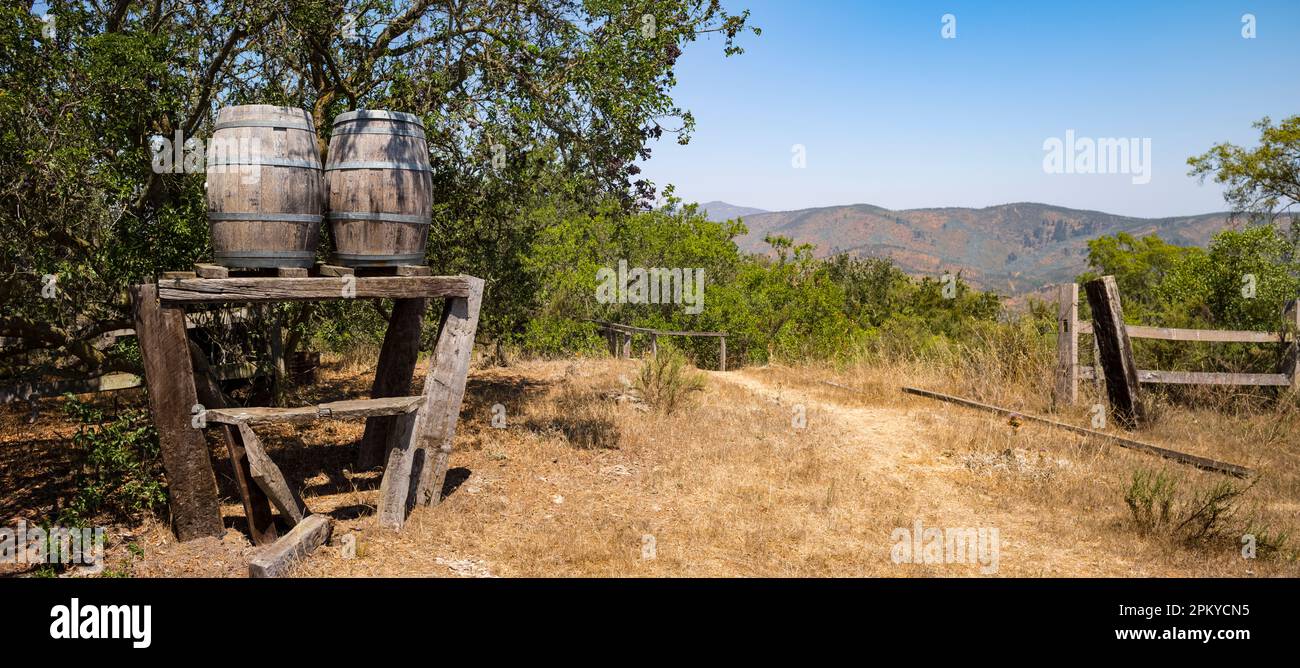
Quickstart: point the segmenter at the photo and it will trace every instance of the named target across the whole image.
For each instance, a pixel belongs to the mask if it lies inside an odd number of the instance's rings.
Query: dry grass
[[[299,431],[287,426],[263,430],[272,457],[301,488],[310,508],[336,518],[335,539],[295,569],[307,576],[979,576],[978,564],[896,564],[891,560],[892,532],[921,520],[928,527],[995,527],[1000,536],[999,576],[1296,576],[1292,559],[1241,559],[1238,545],[1188,546],[1166,535],[1138,531],[1123,500],[1135,468],[1165,468],[1189,493],[1221,478],[1030,424],[1014,429],[1003,418],[900,393],[900,384],[920,385],[1038,414],[1050,409],[1050,375],[1035,376],[1014,360],[974,360],[969,367],[939,371],[916,363],[862,367],[769,367],[724,373],[711,372],[697,401],[669,415],[646,409],[631,389],[641,362],[586,358],[573,361],[535,361],[472,372],[443,504],[415,510],[402,533],[381,530],[373,516],[379,473],[350,471],[361,422],[321,421]],[[1240,402],[1195,409],[1164,405],[1156,424],[1136,437],[1165,446],[1253,467],[1265,473],[1242,502],[1242,514],[1275,529],[1294,528],[1300,493],[1295,411],[1259,405],[1234,409]],[[249,548],[239,532],[243,520],[224,461],[218,464],[229,531],[225,539],[177,545],[163,527],[135,531],[144,556],[124,556],[118,544],[109,561],[139,576],[242,575]],[[366,394],[370,370],[361,361],[328,359],[320,384],[297,398],[304,401]],[[1077,424],[1088,424],[1087,408],[1077,407],[1058,416]],[[1019,391],[997,382],[1010,369],[1023,375]],[[492,427],[495,404],[505,407],[506,427]],[[854,393],[826,385],[823,379],[859,389]]]

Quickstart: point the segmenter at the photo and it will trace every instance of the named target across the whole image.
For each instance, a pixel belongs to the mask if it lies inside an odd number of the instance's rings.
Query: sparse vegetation
[[[661,345],[657,354],[649,356],[644,360],[636,381],[635,387],[645,402],[657,410],[667,414],[675,413],[692,399],[692,394],[704,391],[705,383],[703,375],[691,370],[684,355],[672,347]]]
[[[160,509],[167,499],[161,475],[161,464],[157,435],[146,411],[130,409],[110,415],[101,408],[68,395],[64,408],[76,422],[76,431],[71,440],[76,464],[72,496],[52,520],[59,524],[78,526],[86,525],[102,512],[115,519],[138,522]]]

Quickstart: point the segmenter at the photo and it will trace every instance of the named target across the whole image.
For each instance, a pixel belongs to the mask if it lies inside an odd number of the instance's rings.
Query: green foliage
[[[1190,174],[1203,179],[1212,176],[1215,181],[1226,186],[1224,197],[1236,213],[1259,219],[1271,220],[1278,214],[1289,210],[1300,201],[1300,114],[1286,118],[1275,126],[1267,116],[1252,125],[1260,131],[1260,145],[1252,149],[1239,147],[1229,143],[1219,143],[1202,155],[1189,158]]]
[[[1176,483],[1165,471],[1154,471],[1147,469],[1138,469],[1133,472],[1130,486],[1125,496],[1125,501],[1131,512],[1135,524],[1143,533],[1150,533],[1167,527],[1170,522]]]
[[[74,482],[75,493],[54,521],[59,524],[84,525],[101,513],[107,513],[117,519],[136,521],[162,507],[167,499],[161,479],[161,463],[157,435],[146,413],[140,410],[128,410],[109,416],[101,408],[79,401],[72,395],[66,395],[64,407],[68,414],[78,422],[77,430],[72,439],[78,469]]]
[[[689,401],[692,393],[703,391],[705,384],[703,375],[690,370],[686,358],[672,347],[661,345],[657,354],[651,356],[646,359],[636,380],[635,387],[644,401],[662,413],[669,414],[675,413]]]

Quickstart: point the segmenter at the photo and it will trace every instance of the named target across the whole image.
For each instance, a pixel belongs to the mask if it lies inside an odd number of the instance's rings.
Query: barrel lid
[[[299,107],[262,104],[251,104],[247,105],[232,105],[219,108],[217,114],[218,123],[237,123],[241,121],[221,121],[222,117],[234,111],[257,112],[268,114],[275,113],[283,114],[290,117],[298,117],[304,119],[309,129],[313,124],[312,116],[306,109]],[[246,122],[261,121],[268,120],[255,117],[242,119]]]
[[[379,110],[357,110],[340,114],[334,120],[333,125],[358,120],[381,120],[414,124],[423,127],[423,122],[418,116],[409,113]]]

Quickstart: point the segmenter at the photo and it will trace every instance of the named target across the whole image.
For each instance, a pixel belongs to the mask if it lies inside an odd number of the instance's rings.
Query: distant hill
[[[842,252],[862,257],[891,257],[903,270],[915,275],[933,275],[958,271],[975,286],[1005,294],[1030,293],[1048,284],[1068,281],[1087,268],[1087,240],[1124,231],[1138,237],[1154,233],[1173,244],[1205,246],[1213,234],[1228,226],[1226,213],[1151,219],[1137,218],[1035,203],[1015,203],[977,209],[960,207],[895,210],[864,204],[775,212],[726,214],[741,217],[750,232],[736,241],[742,250],[757,253],[771,252],[763,237],[773,233],[792,238],[797,243],[814,243],[819,258]],[[730,210],[745,211],[744,207],[712,202]]]
[[[754,214],[767,213],[765,210],[751,207],[736,206],[722,201],[712,201],[700,205],[700,208],[706,213],[706,217],[711,221],[720,222],[740,217]]]

